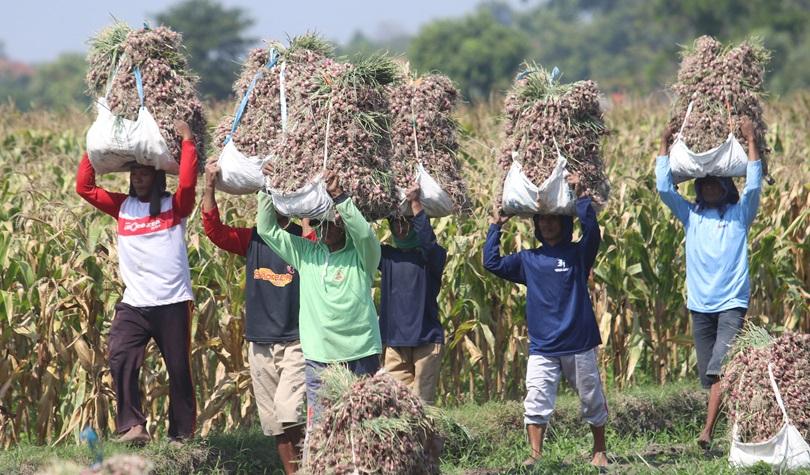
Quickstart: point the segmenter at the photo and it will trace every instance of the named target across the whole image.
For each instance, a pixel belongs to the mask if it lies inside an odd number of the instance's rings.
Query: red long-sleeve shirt
[[[126,288],[121,302],[137,307],[158,306],[193,300],[185,237],[185,221],[194,209],[197,162],[196,149],[192,141],[183,141],[177,189],[173,195],[161,197],[159,215],[151,216],[151,203],[145,202],[127,194],[110,192],[96,185],[95,172],[86,154],[82,157],[76,179],[76,192],[94,206],[117,220],[119,271]]]
[[[202,218],[204,231],[207,237],[218,247],[226,251],[242,256],[246,256],[251,239],[253,230],[252,228],[239,228],[226,225],[221,222],[218,207],[215,207],[210,210],[202,212]]]
[[[215,207],[208,211],[203,211],[202,218],[204,231],[207,237],[218,247],[224,250],[244,257],[247,253],[252,236],[253,228],[244,228],[228,226],[221,222],[218,207]],[[301,236],[313,242],[317,241],[317,234],[311,230],[308,234]]]
[[[194,142],[190,140],[183,140],[177,188],[172,198],[173,207],[178,220],[187,217],[192,213],[194,207],[198,160]],[[122,204],[129,195],[122,193],[110,192],[96,185],[95,172],[85,152],[80,163],[76,180],[76,192],[87,201],[101,211],[117,219]]]

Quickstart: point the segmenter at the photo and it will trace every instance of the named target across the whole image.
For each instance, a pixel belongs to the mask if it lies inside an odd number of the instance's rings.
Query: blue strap
[[[231,129],[223,143],[224,146],[230,141],[240,122],[248,101],[249,97],[257,82],[262,77],[265,70],[273,68],[278,63],[279,56],[275,48],[271,48],[268,61],[264,66],[264,67],[258,70],[244,95],[236,109]]]
[[[552,84],[556,81],[558,80],[561,75],[561,72],[557,66],[555,66],[552,71],[549,80],[550,84]]]
[[[139,97],[140,103],[140,107],[143,108],[144,106],[144,94],[141,73],[139,67],[136,66],[134,69],[134,73],[136,81],[136,86]]]

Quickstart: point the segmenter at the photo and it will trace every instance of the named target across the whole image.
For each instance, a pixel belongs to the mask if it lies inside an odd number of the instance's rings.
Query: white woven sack
[[[224,147],[217,162],[220,170],[216,183],[216,188],[225,192],[236,195],[250,194],[259,191],[264,186],[265,178],[262,172],[263,166],[271,157],[246,156],[236,148],[234,141],[230,140]]]
[[[442,217],[452,214],[454,207],[452,199],[450,197],[420,163],[416,168],[416,181],[420,187],[420,200],[426,214],[430,217]],[[400,213],[405,216],[412,215],[410,204],[405,201],[406,190],[398,187],[397,190],[402,203],[400,207]]]
[[[522,166],[517,158],[517,153],[513,151],[513,161],[504,183],[502,199],[502,207],[505,214],[512,215],[556,214],[575,215],[576,211],[575,204],[576,200],[566,180],[568,174],[566,170],[567,160],[559,154],[555,167],[549,177],[538,187],[523,173]]]
[[[682,132],[694,105],[690,102],[681,127],[669,153],[671,170],[674,182],[679,183],[694,178],[699,178],[707,176],[729,177],[746,176],[747,166],[748,159],[746,151],[731,132],[723,143],[710,150],[698,153],[689,149],[683,140]]]

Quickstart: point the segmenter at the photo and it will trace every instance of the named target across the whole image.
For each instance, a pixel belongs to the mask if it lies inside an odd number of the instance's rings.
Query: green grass
[[[237,431],[227,434],[216,433],[192,441],[182,448],[174,448],[164,439],[155,441],[142,448],[136,448],[114,443],[106,443],[103,448],[105,457],[127,453],[137,454],[152,461],[156,467],[156,474],[181,474],[185,473],[208,474],[283,474],[273,440],[265,436],[258,426],[247,430]],[[91,463],[91,455],[86,446],[68,443],[52,447],[45,446],[23,445],[0,452],[0,473],[10,475],[30,475],[61,460],[69,460],[85,467]]]
[[[611,417],[607,431],[610,466],[608,473],[637,474],[657,473],[694,475],[703,474],[775,474],[766,466],[739,472],[728,467],[728,427],[722,418],[717,431],[715,446],[709,454],[697,448],[695,441],[705,415],[705,394],[692,385],[675,384],[662,387],[642,387],[608,394]],[[522,403],[518,401],[490,402],[480,405],[470,404],[444,409],[445,421],[453,421],[444,429],[446,441],[441,467],[442,473],[477,475],[501,473],[526,474],[583,474],[598,473],[589,464],[592,440],[587,425],[579,419],[577,397],[565,388],[561,392],[545,445],[543,459],[531,470],[522,470],[520,464],[529,454],[522,423]],[[214,434],[197,439],[180,449],[170,447],[165,440],[159,440],[139,449],[108,443],[104,447],[106,457],[121,453],[136,453],[154,462],[158,474],[196,473],[203,474],[282,474],[272,439],[264,436],[258,426],[248,430]],[[86,447],[71,443],[52,447],[24,445],[0,452],[0,473],[12,475],[33,474],[57,460],[68,460],[84,466],[90,464],[90,454]],[[799,473],[810,474],[810,470]]]

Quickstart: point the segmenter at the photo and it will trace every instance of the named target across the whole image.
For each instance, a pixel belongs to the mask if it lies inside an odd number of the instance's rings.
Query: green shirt
[[[261,191],[258,201],[257,232],[270,248],[299,272],[300,290],[299,330],[303,353],[306,359],[324,363],[351,361],[382,352],[378,319],[371,292],[374,274],[377,270],[381,254],[380,244],[371,227],[350,199],[337,204],[336,208],[342,218],[346,233],[346,243],[343,249],[332,253],[322,242],[313,242],[286,232],[278,225],[271,197]]]

